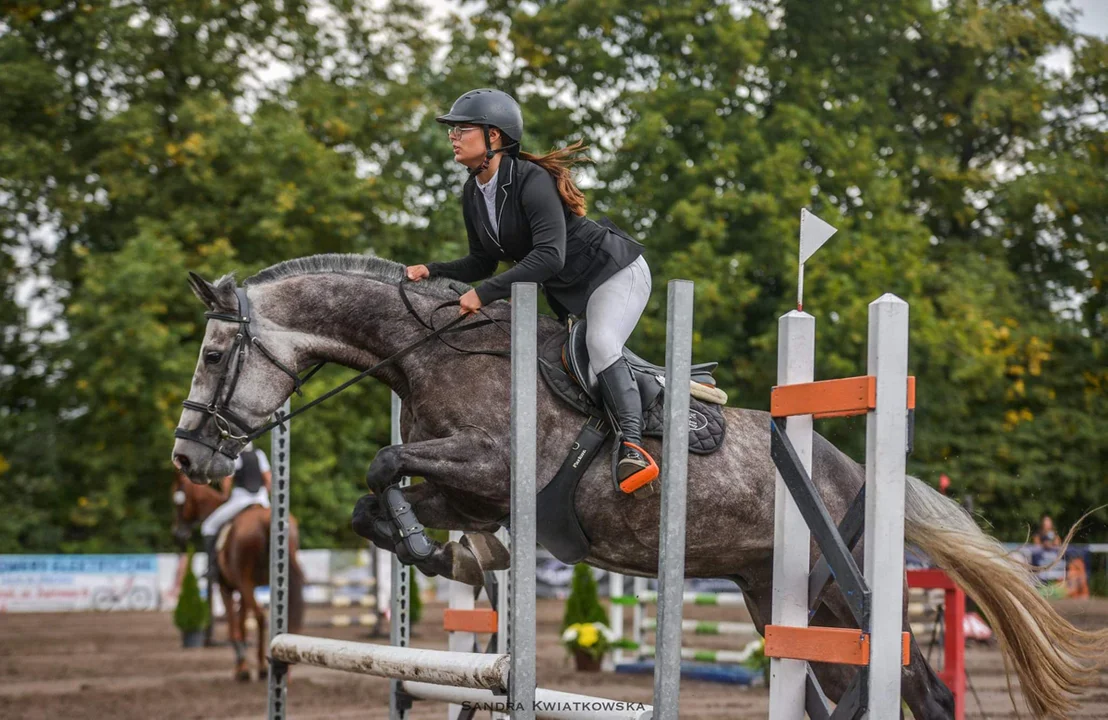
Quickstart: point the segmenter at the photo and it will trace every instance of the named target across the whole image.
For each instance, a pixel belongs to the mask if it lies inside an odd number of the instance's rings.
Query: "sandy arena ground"
[[[158,718],[185,720],[191,718],[263,718],[267,696],[264,682],[238,683],[231,679],[232,651],[228,646],[184,651],[168,613],[0,615],[0,717],[6,720],[96,718],[119,720]],[[330,718],[387,718],[388,681],[307,667],[296,668],[289,691],[289,717],[298,720]],[[652,694],[652,677],[607,673],[576,673],[556,638],[563,602],[540,599],[538,615],[538,670],[541,685],[548,688],[649,704]],[[767,717],[768,691],[684,680],[681,686],[681,717],[696,720]],[[974,645],[966,651],[970,682],[977,693],[968,698],[968,718],[1016,718],[1008,699],[1001,656],[997,648]],[[1059,603],[1059,609],[1072,621],[1085,628],[1108,627],[1108,599]],[[445,649],[445,637],[441,631],[442,605],[430,604],[413,638],[413,646]],[[1076,718],[1108,718],[1108,671],[1082,698]],[[686,607],[686,618],[744,620],[733,608]],[[312,627],[308,634],[366,641],[364,628],[331,629]],[[445,716],[444,705],[422,703],[412,713],[413,718],[439,720]],[[736,647],[736,638],[694,638],[701,647]],[[311,610],[309,621],[318,626],[326,617],[323,610]],[[220,625],[216,638],[225,638],[225,627]]]

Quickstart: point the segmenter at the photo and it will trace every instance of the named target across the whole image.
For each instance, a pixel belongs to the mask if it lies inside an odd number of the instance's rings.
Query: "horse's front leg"
[[[480,428],[468,425],[447,437],[387,446],[378,451],[367,471],[366,484],[372,492],[379,494],[405,476],[418,476],[440,486],[457,488],[492,501],[502,501],[506,506],[509,496],[509,468],[507,455],[493,437]]]
[[[390,541],[401,562],[416,565],[428,573],[438,574],[471,584],[480,584],[484,570],[500,569],[507,564],[507,554],[496,540],[485,533],[470,536],[462,543],[439,544],[427,538],[421,519],[434,518],[435,525],[448,529],[472,527],[475,522],[466,520],[433,491],[437,484],[463,488],[485,504],[506,504],[508,497],[507,469],[490,436],[473,427],[449,437],[382,448],[367,471],[367,485],[376,495],[362,498],[355,509],[353,523],[355,531],[385,547]],[[402,476],[422,476],[427,480],[426,489],[410,488],[406,493],[396,484]],[[423,498],[413,497],[422,492]]]

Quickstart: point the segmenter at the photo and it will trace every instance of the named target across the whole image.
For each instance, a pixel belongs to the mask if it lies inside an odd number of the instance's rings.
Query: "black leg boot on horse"
[[[428,576],[438,575],[474,586],[483,584],[486,571],[507,569],[511,559],[505,547],[489,532],[466,533],[460,542],[451,541],[440,543],[427,537],[411,498],[419,495],[419,487],[401,488],[396,479],[405,475],[425,475],[427,469],[418,465],[420,450],[417,444],[387,446],[380,450],[367,472],[366,483],[373,494],[359,500],[352,519],[354,531],[381,547],[392,550],[402,563],[416,566]]]
[[[643,425],[642,404],[638,385],[625,358],[621,358],[598,374],[598,381],[607,411],[618,432],[619,440],[614,468],[615,480],[620,490],[625,493],[633,493],[649,485],[658,477],[659,469],[655,461],[642,446],[642,431]]]

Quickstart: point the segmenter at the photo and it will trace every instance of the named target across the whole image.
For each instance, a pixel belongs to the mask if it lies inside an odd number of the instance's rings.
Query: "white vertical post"
[[[901,648],[904,559],[904,503],[906,460],[908,335],[909,305],[894,295],[886,294],[869,304],[868,375],[876,377],[876,409],[867,415],[866,460],[866,508],[864,546],[864,576],[871,590],[871,645],[868,712],[869,719],[897,717],[901,707]]]
[[[808,624],[808,576],[810,564],[810,530],[785,484],[780,472],[776,472],[775,501],[774,511],[775,519],[771,624],[804,627]],[[778,385],[812,382],[814,378],[815,336],[815,318],[804,311],[792,311],[779,318],[778,362]],[[770,719],[775,720],[802,720],[805,712],[806,680],[806,662],[802,660],[770,658]],[[806,470],[811,474],[812,446],[812,416],[789,417],[786,432]]]
[[[375,629],[375,634],[383,632],[384,628],[383,624],[386,619],[391,618],[392,576],[392,556],[390,552],[382,548],[371,545],[374,561],[376,607],[380,625]]]
[[[624,593],[624,575],[613,571],[609,571],[609,597],[610,601],[609,616],[609,624],[613,632],[619,640],[624,640],[624,605],[615,602],[615,598],[621,597]],[[624,662],[624,652],[620,647],[613,651],[612,663],[617,666]]]
[[[511,640],[512,596],[511,574],[510,569],[494,571],[497,584],[497,608],[498,616],[496,652],[503,655],[510,654],[512,644]],[[501,527],[496,531],[496,536],[507,549],[514,565],[515,559],[511,535],[505,528]],[[491,720],[511,720],[510,714],[492,711]]]
[[[395,560],[391,564],[391,583],[392,595],[390,613],[390,645],[398,647],[408,647],[410,643],[410,628],[411,624],[410,611],[411,592],[409,567]],[[401,690],[401,682],[397,680],[390,680],[390,720],[407,720],[410,714],[399,701],[399,694]],[[391,428],[390,443],[399,445],[402,441],[400,426],[402,405],[399,397],[394,391],[391,395]],[[401,488],[410,485],[410,477],[403,477],[400,481]]]
[[[474,592],[472,587],[456,581],[449,581],[448,586],[448,607],[452,609],[471,610],[475,608]],[[463,653],[474,652],[477,635],[471,632],[451,631],[448,636],[448,650]],[[465,708],[461,704],[448,704],[447,720],[456,720]],[[459,542],[463,536],[462,531],[450,531],[449,536],[450,541]]]
[[[497,654],[509,654],[511,645],[510,639],[511,631],[510,619],[512,614],[511,601],[511,578],[509,570],[494,571],[497,583],[497,609],[498,615],[497,638]],[[496,531],[496,536],[509,552],[510,556],[514,558],[511,535],[502,527]]]
[[[644,642],[643,627],[646,619],[645,614],[646,607],[642,598],[648,590],[648,583],[646,578],[640,577],[633,577],[633,595],[638,599],[632,610],[632,640],[636,645],[636,660],[641,662],[645,657],[641,650]]]
[[[683,600],[686,538],[689,395],[692,343],[693,283],[685,280],[671,280],[668,285],[666,360],[664,408],[663,453],[661,468],[661,521],[658,577],[659,581],[654,679],[654,719],[659,720],[677,720],[679,713]]]
[[[512,364],[511,401],[511,506],[512,559],[509,572],[511,583],[510,664],[509,698],[513,720],[535,720],[536,660],[536,564],[537,383],[537,286],[533,283],[514,283],[512,288],[511,358]]]

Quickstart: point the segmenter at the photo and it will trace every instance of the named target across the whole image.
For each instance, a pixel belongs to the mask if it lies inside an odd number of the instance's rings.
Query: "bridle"
[[[239,330],[230,349],[230,357],[218,381],[210,402],[205,404],[187,399],[182,403],[185,408],[206,414],[198,426],[191,429],[176,427],[174,437],[198,443],[233,460],[246,444],[295,416],[326,400],[398,360],[428,341],[437,338],[453,349],[468,354],[510,355],[507,351],[469,351],[454,347],[442,339],[442,335],[463,332],[493,324],[505,332],[498,321],[485,315],[486,319],[456,327],[469,316],[460,315],[445,326],[437,329],[419,317],[406,295],[404,282],[400,281],[399,290],[406,309],[425,327],[432,331],[417,340],[323,395],[286,415],[282,414],[276,419],[255,428],[229,408],[249,349],[254,348],[293,380],[295,393],[302,396],[302,386],[326,364],[322,362],[317,364],[302,377],[279,360],[250,330],[250,306],[245,288],[235,288],[239,313],[233,314],[210,311],[204,314],[207,319],[239,324]],[[210,423],[215,423],[219,438],[218,445],[210,444],[201,434]],[[442,303],[432,310],[431,316],[440,309],[459,304],[456,300]]]
[[[175,429],[174,437],[196,442],[233,460],[247,443],[273,426],[266,426],[262,429],[253,428],[229,407],[246,360],[248,349],[253,347],[293,380],[295,392],[302,395],[301,386],[322,367],[323,363],[318,364],[302,378],[278,359],[250,330],[250,305],[245,289],[236,287],[235,292],[238,302],[238,314],[233,314],[210,311],[204,314],[207,319],[235,323],[240,326],[230,349],[228,362],[216,385],[211,401],[205,404],[186,399],[182,402],[185,408],[206,414],[198,427],[187,429],[179,427]],[[202,435],[202,431],[213,421],[218,431],[219,445],[212,445]],[[229,442],[233,451],[226,447]]]

